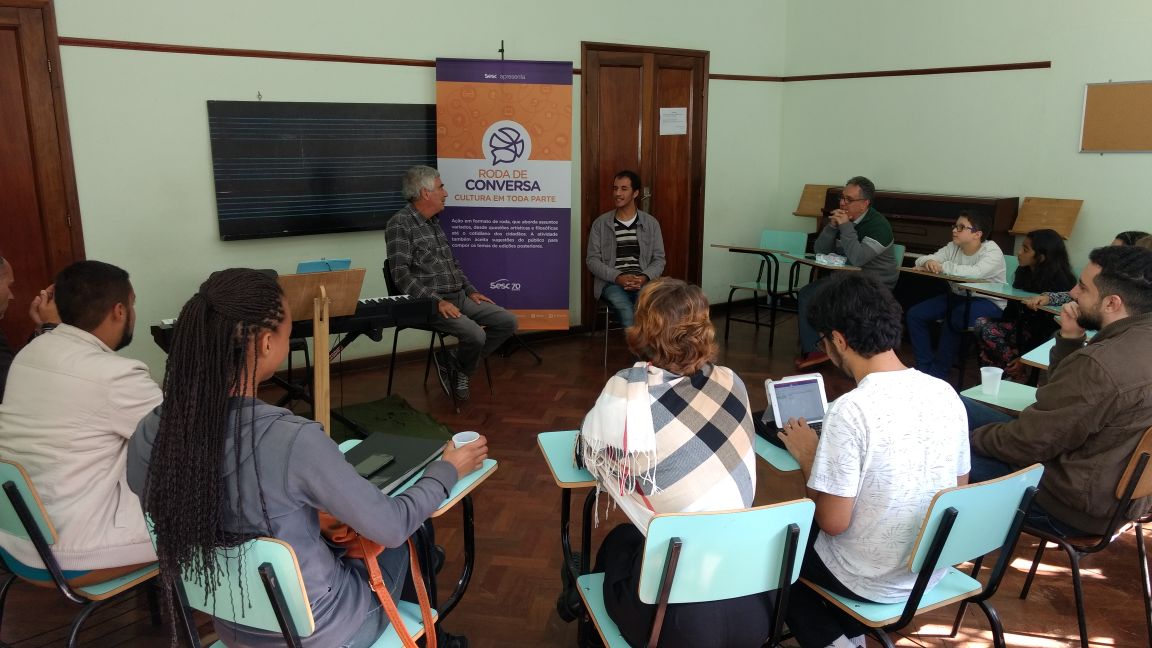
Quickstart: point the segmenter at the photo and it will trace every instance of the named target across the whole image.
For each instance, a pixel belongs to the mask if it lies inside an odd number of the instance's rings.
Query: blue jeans
[[[806,354],[816,351],[816,346],[819,339],[819,333],[813,328],[808,319],[807,314],[808,305],[814,295],[820,288],[822,280],[818,280],[801,287],[798,293],[798,299],[797,318],[800,342],[801,353]]]
[[[614,283],[606,285],[602,291],[601,296],[608,303],[617,319],[625,328],[632,326],[634,321],[635,305],[640,291],[627,291],[619,285]]]
[[[961,331],[972,326],[978,317],[999,318],[1002,314],[1002,309],[989,300],[981,298],[968,298],[952,295],[939,295],[923,301],[908,310],[906,315],[909,335],[912,343],[918,370],[939,378],[946,379],[959,352]],[[944,319],[936,349],[932,348],[930,327],[932,323]]]
[[[1092,534],[1076,528],[1061,521],[1047,513],[1040,505],[1033,501],[1025,517],[1025,524],[1042,531],[1061,537],[1088,536]],[[971,453],[971,469],[968,481],[975,483],[987,481],[1010,474],[1024,466],[1013,466],[998,459],[978,454],[974,449]],[[1011,421],[1015,418],[964,396],[960,396],[967,412],[970,431],[994,423]]]

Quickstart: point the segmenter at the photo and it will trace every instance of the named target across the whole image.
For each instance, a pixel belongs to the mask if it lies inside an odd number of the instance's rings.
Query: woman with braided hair
[[[181,310],[175,329],[164,382],[164,403],[142,420],[129,445],[127,474],[130,487],[139,495],[154,524],[162,582],[170,586],[180,569],[212,584],[220,577],[213,551],[259,536],[272,536],[290,544],[296,553],[317,627],[304,646],[370,646],[389,623],[368,583],[363,560],[344,560],[321,536],[317,512],[323,509],[385,548],[378,561],[394,600],[400,596],[407,570],[407,539],[437,507],[462,475],[478,467],[488,452],[485,438],[456,450],[448,442],[441,461],[430,463],[423,478],[397,497],[388,497],[357,474],[319,424],[257,399],[258,384],[272,376],[287,356],[291,323],[289,308],[275,279],[253,269],[229,269],[213,273]],[[229,646],[279,646],[283,637],[216,620],[219,637]]]

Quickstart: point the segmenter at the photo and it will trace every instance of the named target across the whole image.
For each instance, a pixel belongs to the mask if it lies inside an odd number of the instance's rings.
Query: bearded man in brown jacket
[[[973,482],[991,479],[1031,463],[1040,462],[1046,468],[1028,520],[1029,525],[1065,536],[1099,535],[1118,504],[1113,492],[1143,433],[1152,425],[1152,250],[1128,246],[1098,248],[1090,253],[1090,261],[1070,294],[1074,301],[1064,305],[1050,360],[1048,383],[1036,390],[1036,402],[1014,419],[965,398],[969,416]],[[1152,497],[1136,501],[1127,513],[1131,520],[1152,509]],[[1090,341],[1086,339],[1086,329],[1099,331]]]

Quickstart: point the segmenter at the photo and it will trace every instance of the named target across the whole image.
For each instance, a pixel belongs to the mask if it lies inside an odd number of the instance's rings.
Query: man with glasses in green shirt
[[[892,227],[886,218],[871,206],[876,186],[867,177],[855,176],[847,181],[839,199],[839,207],[829,214],[814,243],[814,251],[819,254],[835,253],[845,257],[847,265],[858,266],[865,273],[875,278],[891,290],[895,285],[899,275],[893,246],[894,242]],[[823,279],[804,286],[799,292],[798,305],[798,325],[802,352],[795,363],[799,370],[825,363],[829,357],[817,347],[818,333],[809,323],[806,313],[809,300]]]

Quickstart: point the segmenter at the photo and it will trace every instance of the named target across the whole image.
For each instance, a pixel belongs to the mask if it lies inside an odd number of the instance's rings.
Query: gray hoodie
[[[232,399],[233,416],[239,414],[243,422],[240,473],[236,473],[235,446],[229,423],[223,467],[229,493],[224,505],[228,531],[272,536],[290,544],[295,551],[312,608],[317,630],[303,642],[307,646],[338,646],[358,629],[368,613],[379,605],[360,570],[340,559],[320,536],[317,510],[325,510],[384,547],[400,547],[445,498],[458,479],[455,468],[444,460],[430,463],[422,479],[396,497],[387,497],[368,481],[360,477],[318,423],[255,399]],[[142,419],[127,449],[127,477],[130,488],[144,501],[153,443],[159,427],[161,405]],[[280,646],[283,638],[216,621],[217,631],[229,646]],[[266,529],[259,496],[262,491],[272,529]],[[237,488],[241,494],[241,512],[235,510]],[[255,478],[259,467],[260,489]]]

